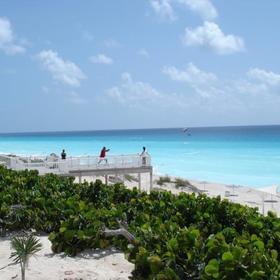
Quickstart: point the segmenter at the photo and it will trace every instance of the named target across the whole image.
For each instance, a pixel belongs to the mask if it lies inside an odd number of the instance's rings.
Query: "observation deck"
[[[91,156],[69,157],[65,160],[52,156],[43,157],[37,156],[30,156],[26,157],[10,155],[0,155],[0,163],[13,170],[37,170],[40,175],[51,173],[63,176],[73,176],[78,178],[80,183],[82,180],[82,176],[105,176],[105,183],[108,183],[108,175],[138,174],[138,185],[141,190],[141,174],[145,173],[149,173],[150,177],[150,190],[152,187],[152,179],[153,169],[151,163],[151,159],[150,155],[146,153],[145,155],[134,154],[122,155],[111,155],[101,159],[99,156]]]

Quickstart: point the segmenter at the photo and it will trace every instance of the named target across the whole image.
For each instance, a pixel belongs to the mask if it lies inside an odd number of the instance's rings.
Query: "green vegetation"
[[[154,191],[149,195],[136,189],[129,190],[119,183],[108,187],[100,182],[75,184],[72,178],[60,178],[54,175],[39,177],[36,172],[28,171],[15,172],[0,167],[0,215],[1,227],[7,231],[25,229],[33,229],[50,233],[49,237],[54,252],[63,252],[72,256],[87,248],[105,248],[112,245],[122,249],[126,254],[128,260],[134,263],[133,279],[164,279],[280,279],[280,219],[271,213],[266,217],[262,216],[255,209],[231,203],[218,197],[210,198],[204,195],[199,195],[182,193],[177,196],[165,191]],[[134,235],[137,240],[130,245],[125,238],[118,236],[106,238],[102,231],[103,227],[114,229],[118,228],[118,220],[126,220],[128,231]]]
[[[191,184],[188,180],[186,180],[179,178],[175,178],[175,182],[174,180],[175,186],[177,188],[186,188],[188,191],[196,193],[201,193],[201,190],[200,190],[195,186]]]
[[[171,178],[169,176],[165,176],[163,177],[159,177],[158,181],[157,179],[157,184],[161,186],[165,184],[166,183],[171,183]]]
[[[27,264],[30,257],[40,251],[42,247],[42,245],[37,238],[32,235],[24,235],[22,236],[16,236],[12,238],[11,242],[11,246],[14,251],[11,255],[11,259],[12,257],[13,259],[14,264],[20,264],[21,270],[22,280],[25,280],[25,269]]]
[[[181,179],[182,178],[175,178],[175,182],[174,180],[175,186],[177,188],[182,187],[186,187],[185,186],[190,184],[189,181]]]
[[[186,180],[179,178],[175,178],[175,182],[174,180],[175,186],[176,188],[183,187],[187,187],[192,186],[193,188],[193,185],[187,180]]]

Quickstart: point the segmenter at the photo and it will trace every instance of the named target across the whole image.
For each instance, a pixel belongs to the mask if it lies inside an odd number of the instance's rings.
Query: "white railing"
[[[8,156],[8,155],[0,155],[0,162],[2,165],[9,166],[11,165],[11,158],[13,158]]]
[[[149,166],[151,165],[151,159],[149,155],[141,156],[138,154],[132,154],[128,155],[124,155],[108,156],[105,158],[101,158],[97,156],[68,157],[67,159],[63,160],[59,158],[47,157],[11,157],[7,167],[18,170],[27,169],[36,169],[42,173],[52,172],[56,173],[57,172],[61,173],[62,172],[67,173],[73,170],[84,170],[91,169],[95,170],[102,169],[127,168],[135,168]]]

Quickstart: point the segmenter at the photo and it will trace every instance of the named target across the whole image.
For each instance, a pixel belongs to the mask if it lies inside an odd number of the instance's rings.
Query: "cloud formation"
[[[58,53],[52,50],[42,50],[37,56],[40,61],[45,69],[51,74],[53,79],[62,83],[63,84],[74,87],[79,87],[80,85],[81,80],[86,79],[85,75],[79,67],[73,62],[68,60],[64,60],[63,58],[59,57]]]
[[[250,118],[254,124],[255,114],[261,114],[264,108],[269,108],[270,112],[277,112],[280,102],[279,87],[276,87],[250,77],[244,78],[245,74],[239,79],[221,79],[213,73],[202,70],[191,62],[185,68],[179,69],[174,66],[167,66],[163,67],[162,72],[174,81],[175,91],[164,92],[159,90],[149,83],[134,80],[129,73],[123,73],[120,83],[106,91],[107,102],[114,102],[114,104],[127,108],[136,109],[143,112],[149,111],[158,116],[167,112],[174,115],[174,117],[189,118],[199,118],[205,121],[208,117],[218,123],[222,124],[226,121],[232,120],[233,123],[244,118]]]
[[[262,82],[271,86],[276,86],[280,85],[280,74],[275,73],[271,71],[267,71],[262,69],[256,68],[251,68],[247,73],[248,77],[252,78],[255,80]]]
[[[200,69],[192,63],[189,63],[186,69],[180,70],[174,66],[164,66],[162,72],[166,75],[173,81],[182,82],[191,88],[192,88],[193,92],[203,98],[213,99],[211,100],[220,99],[228,99],[228,101],[232,100],[232,102],[241,106],[246,103],[246,99],[252,99],[261,98],[266,101],[273,100],[277,96],[279,96],[280,84],[280,74],[269,71],[267,71],[257,68],[251,68],[247,73],[247,78],[237,79],[221,80],[213,73],[204,71]]]
[[[211,20],[215,19],[218,15],[218,13],[216,9],[210,0],[175,0],[178,2],[185,5],[188,8],[192,11],[200,15],[203,19],[207,20]]]
[[[25,52],[25,48],[23,46],[16,42],[16,37],[12,29],[12,27],[10,21],[6,18],[0,17],[0,50],[4,51],[5,53],[9,55],[13,55]]]
[[[139,104],[143,103],[156,102],[161,97],[161,93],[151,86],[150,84],[139,81],[134,81],[129,73],[126,72],[121,75],[121,85],[113,87],[107,90],[107,95],[112,98],[116,99],[120,103],[125,104],[129,104],[134,105],[140,102]]]
[[[186,96],[188,99],[188,95],[173,93],[172,92],[167,94],[160,91],[148,83],[140,81],[136,81],[132,78],[131,74],[126,72],[121,75],[121,81],[120,85],[112,87],[106,91],[106,96],[123,106],[128,107],[135,109],[135,108],[146,111],[152,109],[153,112],[156,107],[156,110],[163,110],[167,108],[171,109],[178,108],[185,108],[189,106],[189,102],[186,101]]]
[[[231,34],[225,35],[217,23],[213,22],[218,16],[218,13],[215,7],[210,0],[150,0],[150,4],[156,14],[163,18],[173,21],[173,20],[177,19],[174,9],[175,4],[184,6],[193,12],[199,15],[204,20],[204,24],[195,28],[186,28],[184,36],[182,37],[183,43],[187,46],[199,46],[208,48],[212,50],[221,55],[231,54],[245,50],[245,46],[244,41],[241,37]]]
[[[211,82],[213,82],[217,80],[217,78],[215,74],[209,72],[205,72],[201,70],[196,66],[192,63],[189,63],[186,68],[186,69],[182,70],[178,70],[176,67],[172,66],[165,66],[162,71],[165,74],[169,76],[172,80],[190,83],[191,84],[207,84]]]
[[[89,58],[92,63],[99,64],[103,64],[108,65],[113,64],[113,59],[109,57],[104,54],[99,54],[95,56],[92,56]]]
[[[218,25],[215,23],[206,21],[203,25],[193,29],[189,28],[186,28],[185,33],[183,37],[183,43],[187,46],[200,46],[205,47],[211,49],[217,53],[221,55],[231,54],[245,50],[245,45],[242,38],[231,34],[225,35]]]
[[[177,19],[177,17],[174,10],[174,5],[177,4],[181,4],[183,5],[192,11],[196,13],[205,20],[211,20],[215,19],[218,15],[218,13],[216,9],[210,0],[150,0],[150,4],[156,14],[163,18],[173,21]]]
[[[173,0],[151,0],[150,2],[151,6],[156,14],[160,16],[163,20],[165,18],[172,21],[176,19],[176,17],[172,6],[171,5],[171,1]]]
[[[184,70],[180,70],[173,66],[164,66],[162,72],[165,74],[172,80],[186,83],[189,86],[193,89],[195,93],[199,94],[201,97],[208,98],[212,97],[221,91],[216,86],[218,79],[214,73],[202,71],[197,66],[190,62]]]

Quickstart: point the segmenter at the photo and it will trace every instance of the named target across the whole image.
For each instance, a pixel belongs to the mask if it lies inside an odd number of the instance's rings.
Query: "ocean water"
[[[149,129],[73,132],[6,134],[0,134],[0,153],[10,153],[24,155],[47,155],[53,152],[60,154],[61,150],[65,149],[68,155],[99,155],[100,149],[104,146],[110,149],[110,155],[137,153],[141,152],[142,146],[146,146],[147,150],[152,157],[155,173],[186,177],[192,179],[248,186],[257,188],[274,184],[280,184],[280,126],[249,126],[247,127],[190,128],[185,134],[181,128],[173,129]]]

